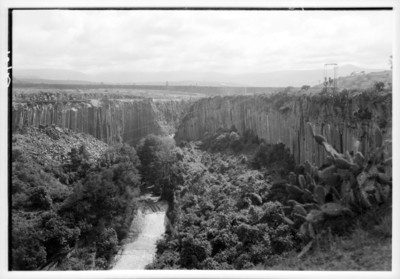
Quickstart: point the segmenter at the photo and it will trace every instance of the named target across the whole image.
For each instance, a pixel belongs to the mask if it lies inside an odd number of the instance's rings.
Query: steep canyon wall
[[[365,93],[352,96],[345,94],[330,96],[326,95],[300,96],[277,95],[273,96],[231,96],[202,99],[193,104],[187,115],[183,119],[175,137],[177,141],[202,139],[206,133],[214,133],[220,128],[228,129],[234,126],[240,134],[247,130],[251,130],[268,143],[284,143],[291,151],[298,164],[307,160],[321,166],[326,157],[325,150],[315,142],[307,125],[307,121],[313,124],[315,132],[322,135],[340,152],[355,151],[356,141],[360,142],[358,150],[365,154],[371,149],[376,147],[380,141],[380,134],[384,140],[390,140],[387,146],[388,152],[391,152],[392,117],[392,101],[391,94],[369,94]]]
[[[88,133],[105,142],[111,144],[119,142],[125,142],[131,144],[135,144],[142,138],[151,133],[158,135],[166,135],[174,132],[178,124],[189,104],[188,102],[180,101],[163,101],[157,102],[150,99],[132,99],[110,100],[92,99],[90,100],[69,101],[17,102],[13,102],[12,107],[12,132],[21,129],[25,126],[55,125],[61,127],[71,129],[72,131]]]

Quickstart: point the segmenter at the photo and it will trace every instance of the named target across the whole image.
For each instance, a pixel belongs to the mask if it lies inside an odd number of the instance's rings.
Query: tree
[[[149,186],[154,186],[153,190],[155,194],[160,195],[164,190],[164,188],[168,188],[173,185],[172,181],[174,178],[173,165],[175,161],[175,155],[173,151],[175,146],[173,139],[166,137],[161,137],[153,135],[149,135],[141,141],[138,147],[138,153],[141,163],[140,171],[141,171],[143,181]]]
[[[64,218],[70,219],[71,223],[76,224],[81,232],[81,240],[85,240],[86,246],[92,246],[97,253],[98,265],[102,265],[108,261],[115,252],[118,241],[126,237],[137,206],[136,198],[139,196],[140,176],[138,169],[140,162],[135,150],[131,146],[121,144],[113,147],[108,150],[99,161],[98,167],[89,173],[82,179],[75,184],[74,192],[64,203],[60,211]]]
[[[139,168],[140,164],[140,161],[135,149],[132,147],[126,144],[119,144],[110,148],[104,153],[100,159],[100,166],[103,167],[109,167],[114,164],[124,163],[128,162],[135,168]]]
[[[260,145],[257,151],[252,160],[253,167],[258,168],[267,167],[270,171],[274,170],[280,172],[287,172],[293,170],[295,165],[293,155],[291,154],[289,149],[284,146],[283,142],[278,144],[264,144]]]
[[[42,236],[41,232],[36,229],[37,225],[35,220],[27,220],[23,214],[19,212],[14,212],[12,218],[12,265],[12,270],[32,270],[36,269],[41,265],[45,263],[47,255],[46,250],[42,242],[44,237]]]
[[[69,158],[69,162],[67,162],[64,166],[64,170],[73,174],[72,176],[72,180],[75,181],[84,177],[88,171],[91,167],[91,164],[89,160],[89,153],[86,147],[83,143],[78,149],[76,148],[72,148],[70,152],[68,154]]]
[[[295,87],[290,86],[286,87],[283,91],[283,93],[287,94],[287,93],[291,92],[294,88]]]
[[[375,82],[374,84],[374,88],[378,91],[382,91],[383,90],[385,86],[384,82]]]

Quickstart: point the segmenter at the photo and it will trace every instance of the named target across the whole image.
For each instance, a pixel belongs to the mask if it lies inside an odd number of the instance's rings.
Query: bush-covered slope
[[[59,269],[105,269],[116,251],[118,244],[126,235],[137,206],[136,199],[139,195],[140,175],[138,170],[140,162],[134,149],[126,145],[110,147],[90,136],[74,134],[56,127],[49,127],[44,129],[29,128],[18,134],[14,134],[12,139],[11,186],[11,269],[16,270]]]

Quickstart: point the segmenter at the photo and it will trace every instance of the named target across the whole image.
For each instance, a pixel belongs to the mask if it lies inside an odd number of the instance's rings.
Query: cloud
[[[13,68],[56,68],[76,70],[95,74],[110,71],[189,71],[207,72],[218,71],[229,73],[264,72],[279,70],[321,68],[324,63],[331,62],[342,64],[354,63],[359,66],[374,68],[388,68],[388,58],[392,51],[392,26],[393,16],[391,11],[308,11],[304,12],[290,11],[158,11],[110,10],[104,11],[50,10],[15,10],[13,14]]]

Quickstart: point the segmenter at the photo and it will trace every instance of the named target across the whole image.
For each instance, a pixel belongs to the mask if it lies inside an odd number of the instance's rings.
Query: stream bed
[[[165,230],[165,215],[167,208],[167,204],[163,204],[160,206],[161,210],[154,212],[148,209],[145,210],[139,209],[137,215],[132,223],[129,235],[125,241],[121,250],[115,258],[115,262],[112,269],[115,270],[130,270],[145,269],[145,266],[152,262],[156,252],[156,241],[161,238]]]

